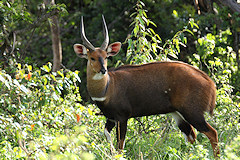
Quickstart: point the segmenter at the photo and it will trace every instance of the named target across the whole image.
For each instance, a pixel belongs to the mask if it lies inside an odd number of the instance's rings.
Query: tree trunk
[[[196,9],[198,14],[200,15],[202,11],[205,12],[212,12],[213,10],[213,1],[211,0],[196,0],[192,1],[194,2],[195,9]]]
[[[234,36],[234,47],[233,48],[236,53],[236,59],[238,66],[238,70],[240,70],[240,57],[239,53],[240,55],[239,43],[240,33],[236,31],[235,30],[233,34]]]
[[[217,3],[228,7],[234,12],[236,12],[240,13],[240,3],[238,2],[236,1],[238,0],[213,0]]]
[[[52,15],[54,16],[50,17],[50,24],[52,39],[53,58],[53,72],[60,70],[62,62],[62,49],[60,35],[60,30],[58,18],[58,14],[56,15]],[[49,5],[53,5],[55,4],[55,0],[44,0],[44,3]]]
[[[58,19],[58,15],[55,15],[51,17],[52,22],[49,22],[53,24],[50,24],[51,28],[52,41],[53,55],[53,71],[55,72],[59,70],[60,70],[62,62],[62,49],[60,35],[60,29]]]

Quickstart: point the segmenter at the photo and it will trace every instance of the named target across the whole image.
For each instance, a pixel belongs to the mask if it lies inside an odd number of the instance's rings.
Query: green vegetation
[[[74,43],[81,43],[79,33],[80,14],[85,16],[86,33],[95,46],[102,43],[101,20],[100,14],[104,14],[109,26],[110,42],[119,41],[123,42],[123,47],[121,52],[109,62],[111,66],[123,64],[138,64],[162,60],[182,60],[206,72],[215,81],[217,88],[217,101],[213,116],[206,114],[206,119],[218,132],[221,155],[220,159],[240,159],[240,72],[237,54],[233,37],[239,29],[239,13],[234,13],[229,19],[230,9],[213,4],[219,14],[207,13],[203,16],[197,14],[192,4],[182,0],[172,1],[168,0],[162,1],[125,1],[115,0],[108,3],[104,1],[86,0],[78,2],[61,1],[56,6],[45,6],[37,1],[28,2],[19,0],[12,1],[2,0],[0,4],[0,120],[0,159],[124,159],[213,159],[213,152],[209,140],[202,134],[197,131],[197,140],[193,145],[186,143],[182,134],[171,117],[167,115],[159,115],[129,119],[125,150],[120,155],[117,150],[110,154],[110,145],[106,140],[103,132],[106,118],[95,114],[101,111],[87,97],[85,85],[86,80],[85,73],[86,61],[77,59],[72,47]],[[55,12],[59,13],[63,51],[63,69],[52,73],[52,56],[50,34],[48,17]],[[115,131],[111,133],[116,145]]]

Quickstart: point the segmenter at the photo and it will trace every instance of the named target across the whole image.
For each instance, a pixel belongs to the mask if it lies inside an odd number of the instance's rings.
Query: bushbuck
[[[192,66],[182,62],[157,62],[140,65],[124,65],[112,70],[107,70],[107,58],[111,56],[115,56],[119,51],[121,47],[121,42],[116,42],[109,45],[109,40],[108,31],[104,16],[102,16],[103,22],[104,41],[100,48],[95,48],[88,40],[85,35],[83,17],[81,17],[81,37],[83,44],[74,44],[74,50],[79,57],[87,59],[87,89],[91,99],[95,101],[97,105],[107,119],[105,127],[104,133],[108,141],[112,144],[110,133],[113,127],[117,125],[117,131],[118,149],[123,149],[127,127],[128,118],[171,113],[179,128],[184,134],[186,139],[191,143],[195,142],[196,136],[193,127],[207,136],[211,143],[215,156],[221,153],[218,146],[218,138],[217,131],[204,119],[204,112],[209,112],[211,115],[215,106],[216,96],[216,89],[215,84],[208,75]]]

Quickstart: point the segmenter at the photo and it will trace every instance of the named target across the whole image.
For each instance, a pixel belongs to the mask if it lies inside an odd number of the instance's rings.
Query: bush
[[[21,60],[20,51],[18,50],[15,58],[9,55],[1,62],[0,77],[0,159],[125,159],[213,159],[213,152],[209,140],[202,134],[198,132],[196,141],[193,145],[186,143],[182,134],[170,116],[157,115],[132,119],[128,120],[128,129],[126,139],[126,147],[121,155],[115,150],[111,155],[110,150],[110,145],[106,140],[103,133],[105,118],[94,114],[100,111],[95,105],[86,103],[83,106],[81,96],[79,93],[79,86],[81,81],[79,77],[79,71],[72,71],[65,69],[55,72],[51,72],[51,63],[42,66],[40,69],[30,65],[22,63],[16,63],[16,57]],[[237,70],[236,55],[230,46],[228,37],[232,34],[229,29],[213,34],[210,33],[195,40],[197,53],[189,57],[189,63],[207,72],[216,83],[217,87],[217,102],[213,117],[206,115],[207,120],[218,132],[221,151],[221,159],[238,159],[240,155],[239,152],[239,115],[240,111],[239,90],[239,71]],[[186,32],[193,34],[188,28],[199,29],[193,18],[187,21],[181,21],[181,26],[184,25],[184,29],[176,33],[173,38],[163,43],[159,35],[155,33],[154,29],[155,23],[148,18],[144,3],[137,1],[136,12],[132,14],[133,19],[131,35],[127,41],[128,45],[128,49],[126,58],[129,63],[139,64],[159,60],[169,60],[178,58],[181,47],[187,43]],[[31,18],[28,12],[24,12],[24,18],[19,14],[13,16],[11,21],[4,21],[4,24],[10,24],[16,20],[20,21],[22,17],[25,21],[32,22]],[[14,11],[1,2],[0,5],[5,7],[4,11],[0,9],[4,13],[4,17],[11,17]],[[181,17],[176,10],[173,10],[174,17],[180,21]],[[9,29],[9,33],[16,28],[15,23]],[[25,9],[21,5],[17,13]],[[116,131],[112,131],[112,137],[115,135]],[[114,141],[116,145],[116,138],[113,138]],[[4,41],[4,36],[0,42]]]
[[[1,133],[0,154],[3,159],[17,159],[27,157],[37,159],[56,159],[68,158],[73,159],[77,158],[86,159],[94,159],[93,155],[88,153],[88,148],[86,145],[87,140],[85,135],[87,131],[83,124],[82,119],[84,107],[80,104],[81,100],[81,96],[79,95],[77,85],[80,81],[78,75],[78,71],[73,72],[68,70],[62,70],[55,73],[51,72],[51,63],[46,64],[41,69],[33,70],[31,65],[25,65],[17,64],[17,68],[11,75],[2,70],[0,72],[0,90],[1,88],[0,102],[1,108],[0,123]]]

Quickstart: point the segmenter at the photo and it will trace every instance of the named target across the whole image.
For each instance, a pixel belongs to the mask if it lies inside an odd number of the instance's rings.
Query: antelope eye
[[[95,59],[93,58],[90,59],[93,61],[95,61]]]

